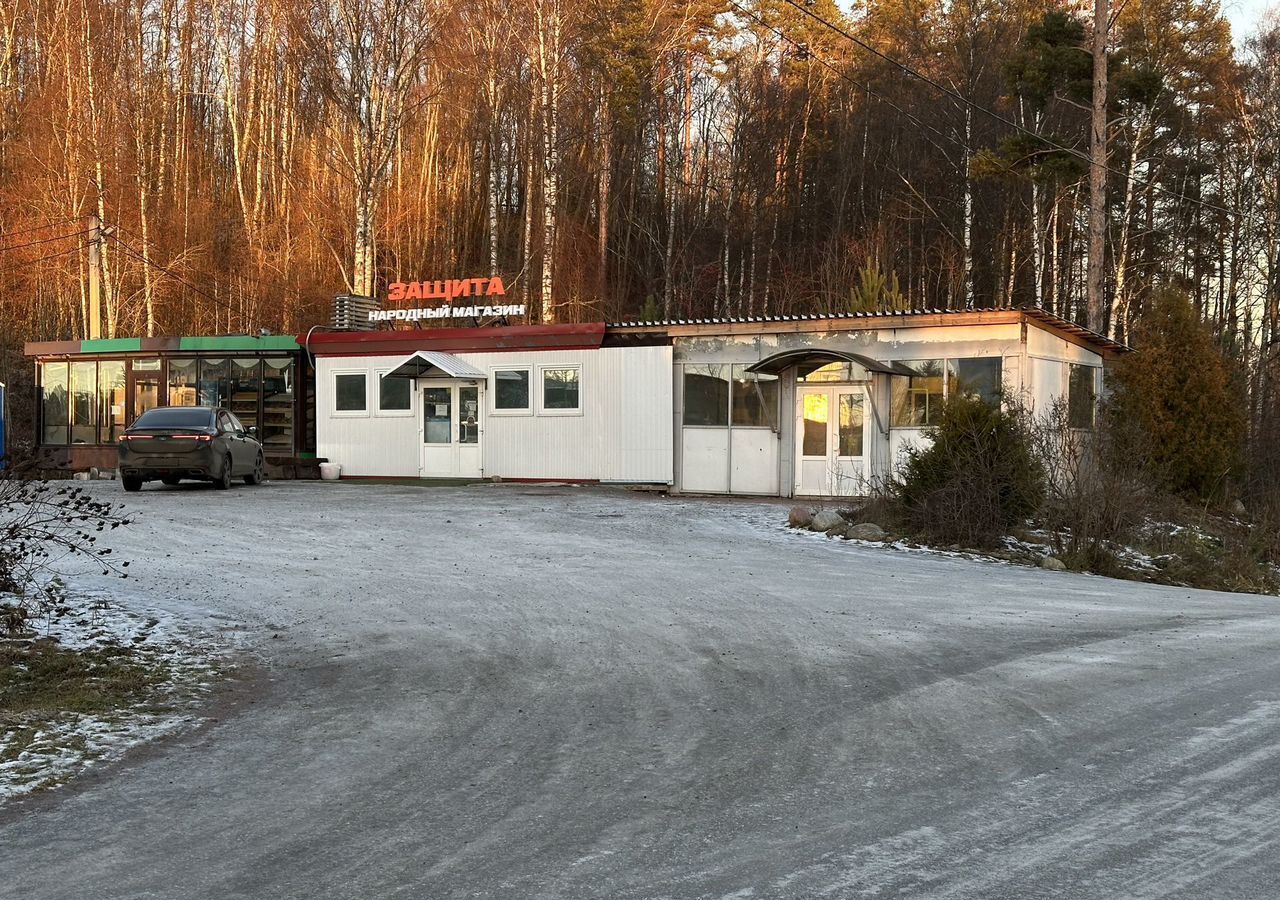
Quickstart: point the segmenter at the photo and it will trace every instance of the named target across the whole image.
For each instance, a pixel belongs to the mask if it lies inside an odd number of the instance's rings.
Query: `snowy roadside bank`
[[[138,746],[196,726],[213,687],[227,666],[227,644],[208,631],[191,625],[129,593],[73,592],[45,617],[33,620],[28,634],[0,638],[0,806],[34,792],[62,785],[85,771],[113,763]]]

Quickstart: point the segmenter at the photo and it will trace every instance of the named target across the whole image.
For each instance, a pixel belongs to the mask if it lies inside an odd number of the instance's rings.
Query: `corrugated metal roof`
[[[422,350],[416,352],[400,362],[385,377],[424,377],[432,373],[433,369],[438,370],[453,378],[487,378],[486,374],[453,354],[437,351]]]
[[[1038,307],[1009,307],[964,310],[920,309],[901,311],[810,313],[784,315],[658,319],[610,323],[608,329],[635,329],[698,326],[709,327],[757,324],[761,325],[826,321],[873,322],[879,324],[924,317],[969,317],[975,314],[1020,314],[1051,329],[1071,335],[1105,350],[1117,353],[1127,352],[1132,348]]]

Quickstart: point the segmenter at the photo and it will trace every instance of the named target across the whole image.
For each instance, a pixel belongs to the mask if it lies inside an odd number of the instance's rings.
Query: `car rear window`
[[[211,413],[210,409],[188,408],[157,408],[145,412],[134,424],[133,428],[208,428],[211,424]]]

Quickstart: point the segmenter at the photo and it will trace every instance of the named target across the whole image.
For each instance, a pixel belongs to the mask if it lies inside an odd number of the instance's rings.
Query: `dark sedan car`
[[[206,407],[160,407],[146,411],[122,435],[119,442],[118,467],[122,485],[126,491],[138,491],[146,481],[159,480],[168,485],[174,485],[184,479],[211,481],[216,489],[229,489],[233,478],[242,476],[247,485],[259,484],[263,479],[264,461],[262,446],[253,427],[246,429],[235,416],[225,409]]]

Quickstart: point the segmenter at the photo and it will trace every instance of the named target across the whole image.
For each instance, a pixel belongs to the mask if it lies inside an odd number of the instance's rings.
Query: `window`
[[[842,457],[863,457],[864,416],[864,395],[860,392],[856,394],[839,393],[838,454]]]
[[[262,420],[259,436],[267,452],[290,453],[294,450],[294,362],[288,358],[268,358],[263,360],[262,377]]]
[[[227,359],[201,359],[199,363],[199,374],[198,391],[200,398],[199,405],[212,407],[227,406],[231,391]]]
[[[194,358],[188,359],[170,358],[168,366],[168,406],[197,406],[197,372],[198,360]]]
[[[687,426],[704,426],[727,427],[729,422],[730,369],[728,365],[705,364],[701,365],[685,365],[683,378],[684,386],[684,401],[683,424]]]
[[[473,444],[478,443],[478,419],[479,415],[478,386],[472,385],[459,385],[458,390],[458,401],[459,409],[458,422],[459,444]]]
[[[748,427],[766,427],[777,430],[778,397],[779,383],[777,376],[746,372],[746,365],[733,365],[732,370],[733,374],[731,420],[733,426]]]
[[[164,387],[161,378],[161,361],[157,359],[134,359],[130,364],[132,383],[132,414],[134,421],[148,410],[164,405],[162,401]]]
[[[543,368],[542,373],[543,390],[542,407],[545,412],[580,412],[580,369],[576,367],[564,367],[562,368]]]
[[[1096,405],[1096,380],[1094,367],[1077,364],[1069,364],[1068,407],[1068,426],[1077,429],[1090,429],[1094,426]]]
[[[104,443],[116,441],[125,429],[125,365],[123,361],[101,361],[99,365],[98,389],[99,393],[98,407],[99,409],[100,441]]]
[[[71,426],[71,444],[97,444],[97,413],[96,409],[97,391],[97,364],[93,361],[79,361],[71,363],[70,370],[71,379],[70,400]]]
[[[829,399],[827,394],[814,392],[803,394],[803,407],[802,457],[819,457],[826,458],[828,451],[829,421]]]
[[[451,429],[452,415],[451,410],[452,390],[448,387],[430,387],[424,389],[423,403],[424,425],[424,442],[428,444],[451,444]]]
[[[530,369],[499,369],[494,371],[494,410],[502,412],[530,412]]]
[[[260,361],[256,358],[251,359],[234,359],[230,361],[230,400],[228,406],[237,419],[250,425],[256,426],[258,422],[260,379]]]
[[[385,375],[379,375],[379,412],[408,412],[411,407],[411,393],[413,384],[412,379],[400,377],[389,377]]]
[[[189,408],[156,408],[145,413],[133,424],[139,428],[209,428],[214,415],[206,409]]]
[[[366,396],[366,375],[363,373],[335,374],[335,384],[336,412],[363,413],[367,411]]]
[[[836,362],[825,365],[796,380],[807,383],[842,382],[862,381],[867,379],[867,372],[860,366],[856,366],[851,362]]]
[[[227,418],[234,433],[243,433],[247,432],[247,429],[241,420],[233,414],[228,413]]]
[[[958,395],[980,399],[993,406],[999,405],[1002,391],[1002,361],[998,356],[987,358],[969,358],[952,360],[949,364],[949,397]]]
[[[895,376],[891,378],[892,392],[892,425],[896,427],[925,427],[937,424],[940,417],[945,394],[944,381],[944,365],[942,360],[929,360],[918,362],[907,362],[902,364],[917,374],[911,377]]]
[[[998,357],[983,357],[901,363],[918,374],[911,377],[891,377],[892,403],[891,424],[895,427],[923,428],[938,425],[944,401],[955,396],[975,397],[993,405],[999,405],[1002,391],[1002,360]]]
[[[41,370],[42,405],[42,443],[53,445],[64,445],[68,443],[68,423],[69,419],[68,400],[68,363],[42,363]]]

